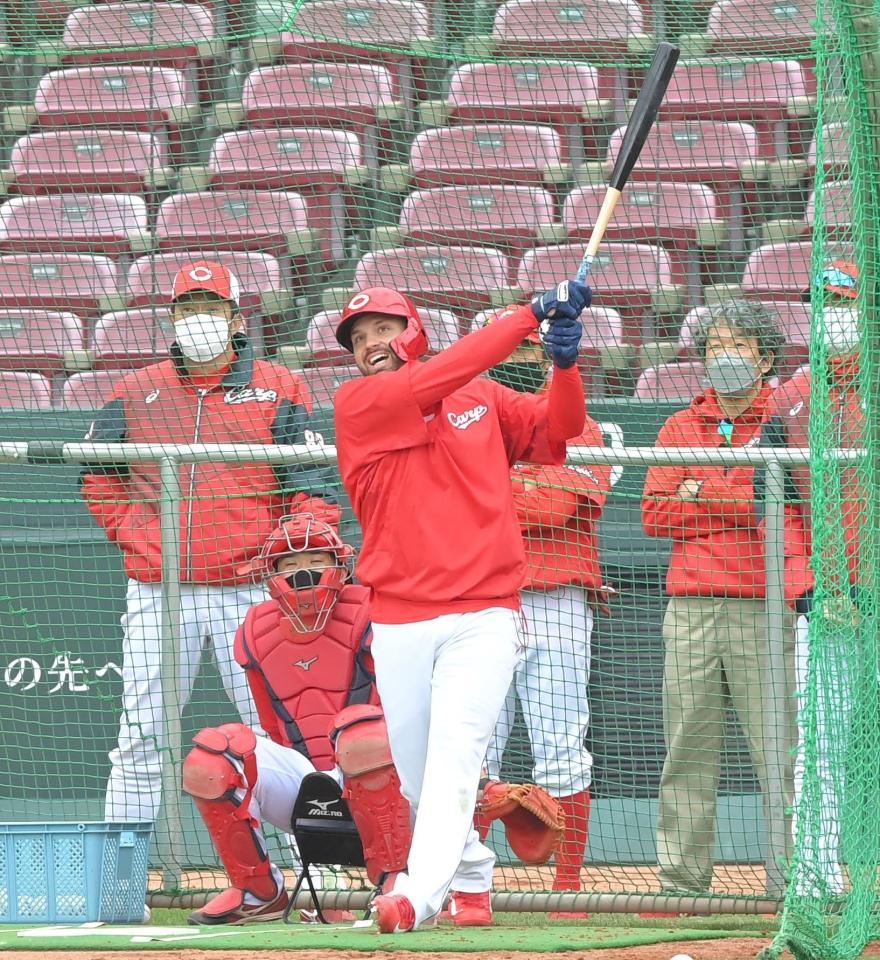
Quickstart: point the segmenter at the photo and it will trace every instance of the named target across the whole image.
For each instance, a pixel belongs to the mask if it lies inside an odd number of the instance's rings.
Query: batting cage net
[[[683,56],[595,263],[578,364],[591,418],[565,469],[517,464],[510,479],[528,556],[523,657],[486,757],[489,777],[540,784],[561,803],[568,824],[558,853],[543,867],[516,861],[497,822],[486,839],[497,853],[496,890],[609,894],[591,906],[664,909],[638,895],[687,896],[666,909],[771,911],[787,895],[783,936],[813,955],[851,956],[870,934],[877,856],[876,550],[877,282],[876,5],[804,0],[508,0],[359,0],[70,3],[7,3],[0,20],[0,435],[6,452],[0,501],[0,820],[154,822],[149,884],[154,895],[198,897],[229,885],[200,814],[181,786],[182,764],[197,731],[240,721],[290,743],[282,691],[255,705],[233,643],[247,608],[268,596],[255,557],[282,515],[342,509],[341,535],[357,549],[361,535],[335,469],[333,393],[359,370],[334,335],[340,312],[358,290],[392,286],[419,304],[432,354],[577,272],[632,105],[659,39],[680,44]],[[296,870],[287,829],[297,780],[284,777],[254,808],[278,868]],[[534,338],[489,375],[520,393],[544,391],[551,364]],[[339,691],[341,681],[291,650],[289,676]],[[361,870],[323,867],[324,887],[364,888]],[[313,451],[269,464],[255,445],[294,443]],[[225,444],[197,461],[171,457],[169,444]],[[153,442],[151,455],[71,445]],[[614,456],[599,464],[577,455],[577,446],[607,446]],[[668,455],[676,447],[707,447],[703,461]],[[411,545],[399,563],[425,562]]]

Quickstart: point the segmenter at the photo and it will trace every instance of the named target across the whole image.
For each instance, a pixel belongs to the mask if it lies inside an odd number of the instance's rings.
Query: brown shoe
[[[243,925],[253,923],[274,921],[282,918],[290,898],[282,886],[278,895],[273,901],[248,904],[244,902],[244,891],[237,888],[230,888],[213,898],[200,910],[190,915],[187,922],[191,925]]]

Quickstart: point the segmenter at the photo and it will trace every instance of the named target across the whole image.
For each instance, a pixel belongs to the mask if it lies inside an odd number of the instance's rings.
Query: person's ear
[[[761,356],[758,363],[758,368],[761,372],[761,373],[766,375],[773,367],[775,360],[774,354],[770,353]]]
[[[244,323],[241,311],[235,310],[230,321],[230,335],[233,335],[239,332],[243,329]]]

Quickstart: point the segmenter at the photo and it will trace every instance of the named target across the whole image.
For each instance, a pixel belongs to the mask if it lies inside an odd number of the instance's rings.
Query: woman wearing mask
[[[752,468],[684,465],[649,468],[642,503],[643,527],[649,536],[672,538],[672,552],[666,583],[669,600],[663,622],[665,653],[663,692],[664,731],[667,750],[660,786],[657,837],[659,876],[664,892],[707,892],[712,882],[717,796],[726,709],[730,701],[745,733],[753,763],[767,803],[762,684],[766,661],[765,550]],[[708,388],[685,409],[670,416],[658,435],[657,446],[725,448],[758,445],[772,391],[769,381],[783,340],[773,317],[761,303],[733,300],[712,307],[695,340],[705,366]]]
[[[154,443],[241,442],[263,444],[302,444],[312,404],[302,380],[282,366],[256,359],[241,320],[238,279],[220,263],[202,260],[184,265],[174,280],[172,306],[175,339],[170,358],[123,376],[93,422],[87,440],[111,442]],[[265,598],[264,588],[254,584],[248,567],[283,514],[309,513],[332,524],[338,522],[332,475],[326,467],[217,462],[183,465],[180,470],[182,489],[180,560],[181,602],[178,660],[180,675],[178,695],[181,708],[187,704],[205,646],[209,643],[226,691],[245,725],[254,726],[258,720],[244,674],[233,660],[233,639],[249,607]],[[105,801],[106,821],[154,821],[160,801],[163,735],[160,666],[162,607],[162,564],[159,510],[162,493],[158,464],[145,462],[114,466],[86,466],[81,490],[92,515],[122,551],[129,580],[123,624],[123,706],[117,747],[110,753],[111,769]]]

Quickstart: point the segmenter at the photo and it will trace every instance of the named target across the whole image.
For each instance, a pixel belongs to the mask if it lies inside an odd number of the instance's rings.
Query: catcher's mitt
[[[512,785],[495,781],[486,781],[478,808],[479,813],[486,823],[499,818],[504,824],[509,845],[518,858],[528,865],[545,864],[557,850],[562,839],[565,825],[564,811],[558,801],[552,797],[542,788],[533,784]]]

